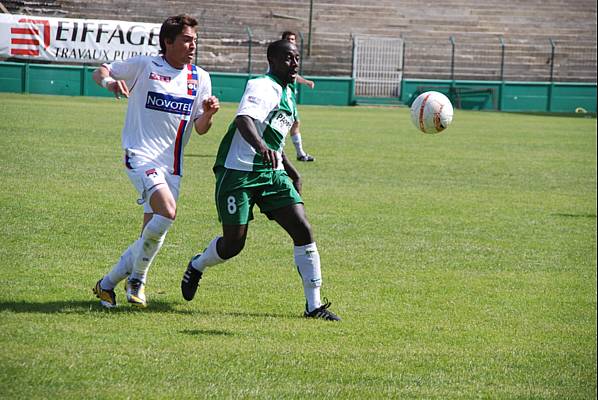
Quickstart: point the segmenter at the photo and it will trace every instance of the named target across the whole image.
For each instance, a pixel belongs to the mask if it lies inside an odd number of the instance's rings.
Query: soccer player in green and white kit
[[[329,320],[341,320],[329,310],[330,302],[320,300],[320,289],[322,281],[319,255],[310,225],[305,214],[303,201],[300,195],[301,181],[299,174],[283,151],[285,138],[296,119],[295,84],[299,63],[299,53],[295,45],[286,40],[279,40],[268,45],[267,56],[270,68],[268,74],[253,79],[248,82],[234,121],[230,126],[220,145],[214,167],[216,178],[215,197],[217,210],[223,229],[223,235],[213,239],[205,250],[191,259],[184,274],[181,284],[182,296],[189,301],[193,299],[200,280],[207,267],[222,263],[240,253],[245,245],[249,222],[253,217],[252,209],[256,203],[262,212],[275,221],[289,234],[294,243],[294,260],[302,280],[306,302],[305,317]]]

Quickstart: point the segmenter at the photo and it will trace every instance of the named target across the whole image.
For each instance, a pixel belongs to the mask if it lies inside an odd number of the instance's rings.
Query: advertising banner
[[[27,60],[51,61],[64,63],[91,64],[96,64],[126,59],[137,55],[157,55],[159,51],[159,38],[160,24],[106,20],[77,19],[4,14],[0,14],[0,58],[15,58]]]

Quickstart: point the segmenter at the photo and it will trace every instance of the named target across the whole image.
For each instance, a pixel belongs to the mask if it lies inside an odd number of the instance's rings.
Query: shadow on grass
[[[65,301],[43,302],[13,301],[15,302],[0,302],[0,312],[9,311],[19,313],[45,313],[49,314],[56,313],[65,313],[63,314],[76,313],[103,312],[117,313],[128,312],[170,313],[183,314],[194,314],[194,310],[182,310],[175,308],[169,303],[158,301],[154,301],[148,304],[148,308],[142,310],[126,304],[121,304],[117,307],[112,309],[107,309],[103,307],[96,301]]]
[[[234,333],[228,331],[211,329],[187,329],[185,330],[179,331],[180,333],[188,335],[197,336],[234,336]]]
[[[298,315],[292,314],[282,314],[268,313],[250,312],[246,312],[238,311],[240,312],[230,311],[228,312],[225,311],[221,312],[201,312],[207,314],[215,314],[231,316],[236,317],[241,317],[264,318],[289,319],[304,318]]]
[[[556,213],[558,214],[553,214],[554,216],[561,217],[580,218],[595,218],[597,217],[596,214],[586,213],[588,214],[583,213],[581,214],[561,213]]]
[[[61,301],[45,302],[11,301],[0,301],[0,312],[8,311],[18,313],[69,314],[73,313],[80,314],[94,312],[119,313],[169,313],[187,315],[224,316],[260,318],[292,319],[301,318],[298,315],[234,311],[218,311],[195,309],[197,310],[190,310],[180,309],[176,307],[179,303],[171,303],[160,301],[153,301],[149,303],[147,308],[143,309],[136,308],[128,304],[119,304],[117,308],[107,309],[101,306],[97,301],[91,300],[89,301]]]

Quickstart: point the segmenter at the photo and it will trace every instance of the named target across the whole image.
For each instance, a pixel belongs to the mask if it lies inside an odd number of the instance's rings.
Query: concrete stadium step
[[[435,73],[445,74],[448,67],[447,55],[450,51],[449,37],[455,37],[457,66],[473,78],[485,73],[494,77],[495,71],[486,64],[496,62],[501,53],[499,37],[504,39],[507,62],[514,64],[521,63],[541,79],[544,73],[532,67],[546,62],[547,55],[551,50],[549,39],[556,41],[556,54],[581,76],[595,76],[596,28],[596,2],[588,0],[573,2],[566,0],[502,0],[498,2],[481,2],[474,0],[450,0],[440,3],[430,0],[380,0],[373,2],[362,0],[326,0],[314,3],[309,0],[231,0],[227,1],[205,0],[200,3],[190,0],[158,1],[150,8],[145,0],[97,0],[93,2],[82,0],[39,0],[17,1],[12,0],[2,2],[13,12],[28,12],[32,10],[76,18],[119,19],[159,23],[168,15],[189,12],[199,19],[199,59],[208,61],[211,68],[229,71],[246,64],[248,40],[247,27],[253,32],[254,59],[262,57],[266,43],[278,38],[281,32],[288,29],[304,33],[304,73],[316,75],[336,74],[351,75],[352,37],[356,35],[370,35],[388,37],[403,37],[406,41],[406,73],[426,75],[428,66],[433,66]],[[307,54],[309,7],[313,3],[313,20],[310,54]],[[572,73],[563,70],[563,75]]]

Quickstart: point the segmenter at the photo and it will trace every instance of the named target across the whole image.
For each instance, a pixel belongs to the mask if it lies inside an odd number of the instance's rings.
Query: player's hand
[[[277,169],[278,165],[278,159],[276,151],[269,149],[264,143],[262,147],[258,152],[261,154],[263,160],[266,165],[271,164],[272,169]]]
[[[312,89],[316,86],[315,85],[314,81],[308,80],[306,80],[306,85],[311,89]]]
[[[219,103],[219,99],[215,96],[211,96],[209,97],[203,101],[202,105],[204,113],[210,114],[212,115],[219,111],[220,106]]]
[[[302,181],[300,177],[295,177],[297,178],[293,179],[292,180],[293,185],[299,194],[301,195],[302,189]]]
[[[124,80],[116,80],[114,81],[109,83],[106,87],[109,91],[113,92],[116,98],[119,99],[121,95],[128,99],[129,95],[129,90]]]

